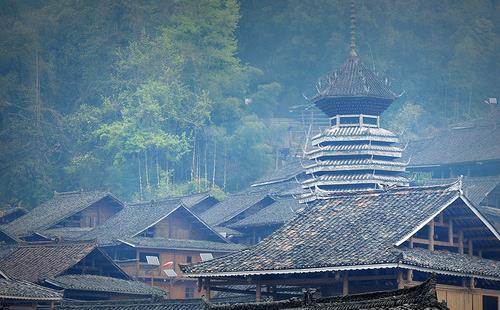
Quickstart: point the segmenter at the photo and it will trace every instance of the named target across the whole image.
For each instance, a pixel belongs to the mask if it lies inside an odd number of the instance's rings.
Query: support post
[[[470,277],[470,283],[469,287],[472,289],[476,288],[475,287],[475,279],[474,277]]]
[[[413,237],[410,237],[409,240],[409,248],[413,248],[414,246]]]
[[[464,254],[464,246],[463,231],[460,231],[459,236],[458,243],[459,241],[459,252],[460,254]]]
[[[256,302],[261,302],[261,287],[260,278],[257,279],[256,288]]]
[[[206,300],[210,300],[211,299],[211,295],[210,280],[208,277],[205,281],[205,288],[206,296],[204,296],[208,299]]]
[[[400,289],[404,288],[403,273],[401,269],[398,269],[397,274],[397,283],[398,289]]]
[[[409,283],[413,282],[413,270],[407,270],[407,282]]]
[[[345,273],[344,271],[342,282],[343,280],[343,287],[342,292],[343,296],[345,296],[349,294],[349,275],[347,271]]]
[[[469,256],[473,256],[473,243],[471,239],[469,239],[468,242],[468,254]]]
[[[450,219],[448,229],[448,240],[451,246],[453,246],[454,241],[453,236],[453,220]]]
[[[434,251],[434,230],[435,232],[434,218],[429,224],[429,232],[428,236],[429,242],[428,249],[432,251]]]

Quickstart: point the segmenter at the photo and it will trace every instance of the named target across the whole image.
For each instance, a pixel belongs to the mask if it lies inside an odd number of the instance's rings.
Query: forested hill
[[[287,129],[270,125],[272,117],[289,115],[289,107],[307,103],[303,96],[312,94],[316,80],[342,64],[348,53],[349,2],[328,0],[241,0],[173,0],[169,1],[59,0],[36,1],[0,0],[0,207],[19,204],[30,208],[50,196],[54,190],[109,189],[123,199],[134,200],[184,194],[211,189],[229,191],[241,189],[273,167],[273,158]],[[465,118],[474,118],[488,111],[483,99],[499,95],[500,35],[498,20],[500,5],[498,1],[358,0],[358,51],[365,64],[391,81],[393,90],[405,93],[384,116],[389,127],[414,134],[423,128],[441,126]]]

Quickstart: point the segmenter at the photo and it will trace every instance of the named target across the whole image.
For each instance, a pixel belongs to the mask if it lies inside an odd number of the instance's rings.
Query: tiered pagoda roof
[[[341,114],[359,114],[380,115],[392,102],[397,96],[390,90],[388,85],[362,63],[356,52],[352,53],[340,70],[329,75],[318,83],[317,88],[317,93],[313,99],[317,106],[330,117]]]
[[[362,63],[356,51],[355,36],[355,22],[354,7],[352,4],[351,29],[351,50],[350,55],[345,64],[337,71],[320,81],[316,88],[317,92],[311,101],[331,118],[331,127],[311,139],[313,148],[305,154],[313,163],[306,167],[306,173],[310,178],[301,184],[307,193],[301,196],[301,202],[307,202],[314,201],[319,196],[328,196],[340,191],[361,190],[400,186],[408,186],[409,181],[404,175],[406,164],[400,160],[404,149],[399,143],[398,135],[380,127],[380,115],[397,97],[390,89],[388,83],[380,78]]]

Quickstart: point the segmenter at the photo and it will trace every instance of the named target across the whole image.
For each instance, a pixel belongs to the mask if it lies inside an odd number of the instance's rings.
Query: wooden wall
[[[199,228],[191,222],[188,217],[184,216],[180,213],[176,212],[156,224],[154,228],[154,237],[170,238],[175,239],[205,240],[207,239],[204,232],[196,228]]]
[[[437,287],[438,301],[445,301],[450,309],[451,310],[483,310],[483,295],[492,296],[496,296],[500,299],[500,291],[480,289],[474,289],[463,287],[463,288],[438,284]]]

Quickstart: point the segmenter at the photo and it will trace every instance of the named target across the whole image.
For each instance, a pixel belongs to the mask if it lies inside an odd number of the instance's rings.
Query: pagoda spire
[[[350,56],[352,57],[356,57],[358,56],[356,50],[356,12],[355,1],[351,0],[351,5],[350,26],[351,37],[350,48]]]

